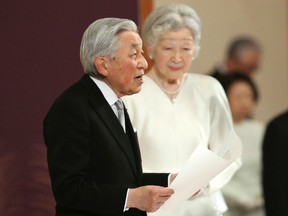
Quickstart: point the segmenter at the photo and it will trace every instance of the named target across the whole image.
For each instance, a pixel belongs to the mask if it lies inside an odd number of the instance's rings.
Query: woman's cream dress
[[[174,101],[171,101],[156,83],[149,76],[144,76],[144,82],[141,92],[132,96],[125,96],[123,100],[130,116],[133,126],[137,132],[141,151],[143,168],[144,172],[178,172],[188,159],[195,149],[197,145],[204,145],[213,151],[217,151],[225,138],[232,135],[232,142],[240,142],[238,136],[234,133],[229,105],[227,101],[226,95],[221,85],[213,78],[209,76],[197,74],[188,74],[179,93]],[[172,211],[168,212],[160,209],[156,212],[148,215],[163,216],[208,216],[221,215],[227,208],[220,189],[224,185],[228,182],[234,173],[240,167],[240,159],[228,167],[224,172],[219,174],[207,187],[201,195],[184,202],[182,206]]]

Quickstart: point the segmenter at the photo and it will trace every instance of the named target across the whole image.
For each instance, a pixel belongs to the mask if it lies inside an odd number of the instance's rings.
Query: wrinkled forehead
[[[143,45],[143,44],[142,40],[140,36],[137,32],[131,31],[124,31],[119,34],[119,42],[123,45],[130,46],[128,47],[135,48],[142,47]]]

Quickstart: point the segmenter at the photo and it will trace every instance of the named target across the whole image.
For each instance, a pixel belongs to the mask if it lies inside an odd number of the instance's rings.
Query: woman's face
[[[243,120],[251,115],[254,107],[255,105],[253,91],[250,85],[247,83],[243,81],[239,81],[232,84],[227,93],[228,98],[234,122],[239,122]]]
[[[194,50],[194,45],[193,38],[190,32],[187,28],[182,28],[177,31],[170,31],[163,35],[159,40],[154,49],[154,70],[157,75],[164,79],[178,79],[182,78],[183,74],[188,72],[192,63],[193,56]]]

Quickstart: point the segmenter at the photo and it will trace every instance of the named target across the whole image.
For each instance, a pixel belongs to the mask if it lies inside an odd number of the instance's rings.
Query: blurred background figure
[[[218,151],[226,142],[240,144],[240,140],[233,129],[233,124],[227,98],[222,86],[211,76],[189,73],[190,67],[193,61],[198,56],[201,34],[201,22],[196,12],[187,5],[179,4],[169,4],[157,8],[150,14],[143,25],[142,34],[143,41],[154,64],[150,71],[143,77],[144,81],[141,92],[137,95],[123,98],[134,127],[137,131],[141,150],[142,162],[144,171],[157,173],[166,172],[179,172],[199,144],[212,151]],[[225,173],[221,173],[207,185],[203,185],[203,189],[200,193],[186,201],[178,208],[171,211],[159,210],[151,215],[158,216],[219,216],[228,209],[220,189],[224,186],[239,167],[240,159],[225,169]],[[206,158],[202,158],[199,163],[205,162]]]
[[[271,119],[267,126],[263,143],[263,174],[262,178],[263,182],[263,187],[265,202],[265,210],[266,216],[284,216],[288,215],[288,155],[288,110]]]
[[[228,210],[225,216],[264,216],[263,207],[263,200],[261,186],[261,146],[264,129],[264,125],[261,123],[248,117],[252,114],[259,97],[257,87],[251,78],[242,73],[234,73],[227,76],[227,81],[224,87],[227,95],[231,110],[234,124],[234,129],[242,141],[243,148],[242,159],[242,165],[232,178],[230,182],[223,187],[222,191],[228,206]]]
[[[261,50],[260,46],[256,40],[251,37],[245,36],[241,36],[243,37],[238,37],[233,40],[229,45],[226,54],[226,58],[222,64],[214,68],[210,75],[217,79],[223,86],[227,79],[227,75],[235,72],[239,72],[243,73],[248,76],[252,76],[257,70],[260,64],[261,58]]]

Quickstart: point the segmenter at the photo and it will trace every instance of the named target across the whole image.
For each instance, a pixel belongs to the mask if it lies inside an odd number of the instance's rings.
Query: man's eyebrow
[[[131,46],[131,48],[138,48],[138,47],[142,48],[141,44],[139,43],[132,43]]]

